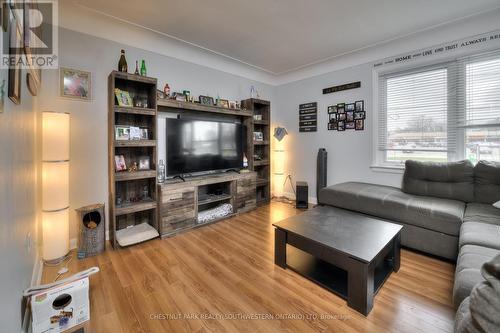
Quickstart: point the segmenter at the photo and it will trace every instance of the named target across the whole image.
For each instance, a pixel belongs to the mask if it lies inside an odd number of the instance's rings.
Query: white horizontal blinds
[[[464,70],[464,80],[460,83],[465,85],[464,94],[459,97],[459,102],[465,111],[465,116],[461,124],[465,127],[490,126],[500,125],[500,52],[495,52],[478,56],[465,58],[458,61]]]
[[[465,140],[464,144],[465,152],[465,157],[473,161],[483,160],[500,161],[500,52],[497,51],[472,57],[463,58],[458,60],[459,65],[463,70],[463,79],[460,81],[458,89],[463,91],[458,100],[462,114],[460,126],[464,128]]]
[[[427,68],[410,72],[381,76],[379,83],[380,90],[379,101],[380,105],[379,132],[379,148],[386,151],[419,152],[445,152],[449,150],[448,137],[448,104],[449,100],[448,69],[445,65],[440,67]]]

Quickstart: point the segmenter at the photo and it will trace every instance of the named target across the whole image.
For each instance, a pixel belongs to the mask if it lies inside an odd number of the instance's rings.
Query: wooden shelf
[[[155,147],[156,145],[156,140],[115,140],[115,147]]]
[[[254,118],[254,125],[269,125],[269,121],[267,120],[255,120]]]
[[[199,206],[216,202],[218,202],[230,199],[233,197],[229,194],[226,194],[222,195],[209,196],[205,199],[199,200],[198,202],[198,206]]]
[[[156,116],[156,109],[150,108],[133,107],[121,106],[116,105],[113,107],[114,111],[118,113],[133,114],[145,115]]]
[[[148,229],[158,230],[157,203],[157,191],[156,170],[139,170],[134,172],[116,172],[116,155],[122,155],[127,166],[144,156],[148,158],[152,168],[154,169],[157,159],[157,79],[148,77],[116,71],[112,71],[108,77],[108,175],[109,197],[109,238],[112,246],[116,248],[120,245],[117,241],[117,234],[126,237],[127,233],[142,232],[148,233]],[[116,140],[115,135],[116,126],[132,126],[147,129],[149,137],[145,140]],[[128,92],[132,96],[137,96],[147,101],[148,108],[137,107],[119,106],[115,93],[116,89]],[[125,199],[134,197],[146,189],[151,199],[116,206],[117,197]],[[126,231],[122,229],[131,225],[144,225],[140,228]]]
[[[186,102],[178,101],[170,99],[158,99],[157,102],[158,107],[181,110],[186,110],[215,113],[233,115],[241,116],[246,117],[253,117],[253,112],[249,110],[243,109],[232,109],[221,107],[204,105],[197,103]],[[161,109],[159,108],[159,112]]]
[[[269,185],[269,180],[267,179],[262,179],[260,178],[256,180],[256,186],[262,186]]]
[[[115,174],[115,181],[119,182],[122,181],[137,180],[142,179],[155,178],[156,176],[156,170],[142,170],[144,171],[128,172],[129,171],[117,172]]]
[[[210,224],[215,223],[219,221],[233,217],[237,215],[236,213],[232,213],[232,214],[227,215],[210,221],[202,223],[199,223],[196,221],[194,228],[204,226]]]
[[[254,162],[254,166],[264,166],[269,165],[269,160],[255,160]]]
[[[271,143],[268,141],[254,141],[254,145],[268,145]]]
[[[116,70],[111,73],[115,78],[118,78],[124,80],[132,81],[149,84],[154,85],[158,84],[157,83],[157,79],[155,78],[144,76],[133,74],[117,71]]]
[[[116,206],[115,209],[115,214],[116,216],[129,214],[148,210],[155,209],[157,208],[157,202],[154,200],[149,200],[147,201],[143,201],[135,203],[133,203],[123,206]]]
[[[246,103],[256,104],[259,105],[270,106],[270,101],[268,101],[256,98],[252,98],[245,100],[249,102]]]

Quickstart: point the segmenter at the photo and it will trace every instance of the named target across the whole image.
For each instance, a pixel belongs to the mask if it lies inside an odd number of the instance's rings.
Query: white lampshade
[[[42,157],[43,161],[65,161],[69,160],[69,148],[70,142],[69,138],[70,132],[70,119],[69,114],[65,113],[47,112],[43,112],[42,123]]]
[[[46,261],[55,260],[65,256],[69,251],[69,208],[58,211],[50,212],[42,212],[43,242],[43,259]]]
[[[42,117],[42,207],[43,260],[47,261],[57,261],[66,256],[69,251],[69,156],[70,134],[70,119],[68,113],[43,112]]]
[[[62,162],[43,162],[42,169],[42,187],[43,209],[45,211],[52,211],[61,209],[69,206],[69,161]]]

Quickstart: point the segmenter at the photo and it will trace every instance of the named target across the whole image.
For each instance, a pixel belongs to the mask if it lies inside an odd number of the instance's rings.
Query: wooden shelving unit
[[[259,99],[247,99],[240,102],[243,108],[250,111],[254,115],[260,115],[262,119],[258,120],[253,119],[253,132],[263,132],[263,141],[252,141],[252,154],[248,157],[249,161],[249,169],[253,170],[257,173],[256,192],[256,199],[258,205],[266,204],[270,202],[270,162],[271,158],[270,149],[270,103],[271,102]],[[256,160],[253,155],[257,155],[261,158]]]
[[[251,117],[253,115],[250,110],[242,109],[232,109],[223,107],[203,105],[198,103],[185,102],[168,99],[158,99],[158,106],[175,109],[180,109],[192,111],[216,113],[221,114]]]
[[[136,225],[151,226],[149,238],[157,236],[159,228],[157,217],[158,203],[156,172],[157,136],[156,123],[157,109],[156,94],[157,80],[153,78],[114,71],[108,76],[108,94],[109,110],[108,117],[109,183],[110,241],[115,248],[119,245],[117,239],[121,230],[131,231]],[[149,138],[141,140],[115,140],[115,126],[134,126],[147,129]],[[115,96],[115,87],[128,92],[132,98],[139,97],[148,101],[148,108],[119,106]],[[139,158],[149,158],[150,170],[126,171],[116,172],[115,161],[115,155],[123,155],[128,169],[135,162],[139,165]],[[121,198],[121,202],[118,206],[117,197]]]

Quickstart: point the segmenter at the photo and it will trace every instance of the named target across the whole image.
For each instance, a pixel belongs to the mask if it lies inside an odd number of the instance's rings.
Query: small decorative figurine
[[[164,94],[164,98],[169,98],[170,94],[170,88],[167,82],[164,87],[164,91],[163,89]]]
[[[132,166],[129,168],[129,172],[136,172],[138,168],[138,166],[137,162],[133,162]]]

